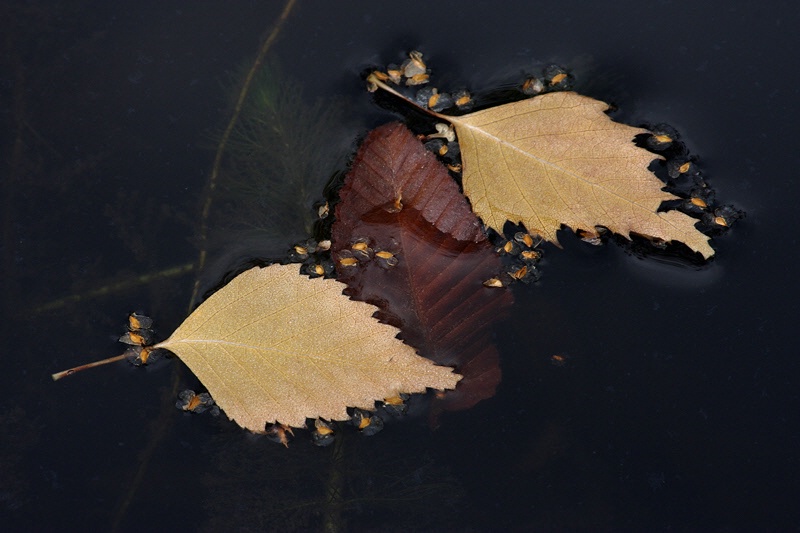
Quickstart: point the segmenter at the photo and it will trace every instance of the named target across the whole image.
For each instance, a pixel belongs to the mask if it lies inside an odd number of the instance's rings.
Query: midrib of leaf
[[[608,189],[600,183],[593,182],[576,173],[557,164],[547,159],[522,149],[514,144],[488,132],[480,127],[463,122],[456,117],[447,117],[457,128],[461,127],[468,130],[475,136],[480,136],[509,148],[527,158],[533,159],[564,174],[570,176],[594,189],[599,189],[624,201],[644,211],[649,215],[659,215],[636,201]],[[577,216],[579,216],[569,202],[565,201],[558,187],[554,186],[552,176],[548,173],[547,178],[553,191],[558,195],[564,205]],[[509,164],[501,147],[506,166],[511,174],[516,178],[517,174]],[[676,229],[680,228],[663,217],[658,217]],[[513,179],[514,183],[521,195],[524,196],[520,190],[519,179]],[[671,194],[664,192],[666,196],[663,201],[670,199]],[[593,131],[604,131],[602,130],[589,130]]]
[[[367,365],[380,366],[373,364],[381,361],[377,359],[369,361],[352,361],[336,358],[332,353],[337,350],[331,350],[331,354],[319,355],[315,355],[259,345],[254,345],[223,340],[211,339],[182,339],[174,341],[165,341],[154,346],[153,348],[161,348],[169,350],[172,348],[182,344],[191,346],[214,345],[225,347],[233,347],[252,350],[257,352],[282,354],[286,356],[298,359],[310,359],[325,362],[330,362],[334,363],[338,366],[350,366],[356,368],[364,367],[366,362]],[[354,342],[358,342],[357,338]]]

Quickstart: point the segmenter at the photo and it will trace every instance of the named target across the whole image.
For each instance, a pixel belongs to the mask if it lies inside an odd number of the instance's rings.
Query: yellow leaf
[[[709,238],[694,227],[696,220],[678,211],[657,212],[661,202],[678,198],[660,189],[665,185],[647,167],[657,156],[633,143],[634,136],[648,131],[612,121],[605,112],[608,104],[571,92],[555,92],[457,117],[446,117],[455,127],[462,153],[464,191],[476,212],[486,224],[501,232],[505,221],[522,222],[529,231],[540,233],[547,240],[557,243],[556,232],[562,224],[574,229],[595,233],[595,226],[602,226],[627,238],[631,232],[667,241],[680,241],[707,258],[715,254],[708,242]]]
[[[241,274],[199,306],[170,337],[155,347],[170,350],[181,358],[206,387],[218,405],[241,426],[256,432],[264,432],[265,423],[277,422],[301,428],[307,418],[347,420],[346,406],[373,410],[375,401],[405,392],[422,392],[428,387],[438,389],[454,388],[460,376],[417,355],[414,349],[395,338],[399,330],[372,318],[376,306],[351,300],[341,292],[345,284],[329,279],[310,279],[298,274],[298,265],[274,265],[264,268],[254,268]]]
[[[696,219],[677,211],[657,212],[663,202],[678,198],[662,189],[665,185],[647,168],[657,156],[633,143],[634,137],[649,131],[614,122],[606,113],[608,104],[571,92],[554,92],[460,116],[447,116],[426,109],[430,114],[449,122],[455,127],[461,149],[464,193],[470,200],[474,211],[489,226],[501,233],[505,222],[524,223],[527,230],[557,244],[557,231],[563,225],[595,235],[598,225],[628,238],[632,233],[666,241],[679,241],[708,258],[715,254],[707,236],[695,228]],[[370,75],[368,82],[404,99],[398,92],[375,77]]]

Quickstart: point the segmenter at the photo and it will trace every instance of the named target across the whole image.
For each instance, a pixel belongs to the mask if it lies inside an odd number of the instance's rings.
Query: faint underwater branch
[[[199,293],[201,276],[207,257],[208,225],[209,216],[223,157],[228,139],[239,117],[242,105],[247,96],[252,78],[260,68],[267,53],[276,39],[297,0],[288,0],[268,36],[259,49],[256,59],[243,83],[234,111],[218,146],[208,183],[201,213],[199,237],[199,250],[195,272],[195,279],[188,307],[190,313],[193,308]],[[162,409],[154,423],[153,430],[147,445],[140,455],[138,468],[125,496],[121,499],[117,507],[111,530],[118,531],[149,467],[150,462],[159,444],[164,437],[172,419],[167,409]],[[166,405],[173,402],[180,382],[181,366],[176,365],[169,390],[164,396],[162,404]]]
[[[209,179],[201,214],[199,238],[199,253],[197,263],[197,271],[201,272],[205,264],[207,255],[208,220],[215,190],[217,186],[217,181],[228,141],[237,123],[254,77],[261,67],[267,54],[292,10],[296,0],[288,0],[273,29],[260,48],[256,58],[244,80],[232,114],[219,142]],[[199,290],[199,276],[195,282],[190,300],[189,311],[191,311],[197,298]]]
[[[187,264],[173,266],[162,270],[128,278],[120,281],[107,283],[99,287],[94,288],[81,293],[73,294],[45,303],[30,310],[29,314],[37,314],[59,309],[71,304],[75,304],[87,300],[105,296],[120,292],[161,280],[180,276],[193,271],[195,267],[194,263],[185,263]]]
[[[188,307],[190,313],[193,308],[199,293],[201,277],[207,258],[208,223],[214,192],[227,142],[241,112],[241,108],[247,96],[252,78],[259,70],[267,54],[289,16],[297,0],[288,0],[268,36],[260,47],[257,57],[244,81],[230,120],[217,149],[206,192],[200,219],[199,250],[195,272],[195,279]],[[118,531],[126,516],[131,503],[137,494],[155,451],[166,434],[172,419],[168,409],[162,409],[154,423],[150,439],[140,455],[137,471],[126,493],[117,506],[111,530]],[[165,406],[172,402],[177,393],[182,371],[181,365],[175,365],[170,387],[163,397],[162,404]]]

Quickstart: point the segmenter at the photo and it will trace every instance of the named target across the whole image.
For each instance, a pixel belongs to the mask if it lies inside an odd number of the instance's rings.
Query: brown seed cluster
[[[535,96],[547,92],[571,89],[573,80],[571,74],[565,69],[558,65],[547,65],[539,75],[532,75],[526,78],[520,88],[522,93],[529,96]]]
[[[543,239],[538,235],[532,235],[526,232],[518,231],[511,237],[497,237],[495,251],[506,260],[504,271],[499,275],[485,281],[484,286],[492,288],[504,287],[516,282],[530,283],[539,279],[540,275],[537,266],[542,257],[542,251],[538,248]]]
[[[664,166],[666,171],[666,190],[681,198],[681,200],[668,207],[676,208],[689,215],[700,219],[701,223],[698,227],[707,234],[717,234],[726,230],[737,220],[744,216],[743,212],[730,205],[719,205],[716,201],[714,192],[706,181],[694,157],[690,155],[677,130],[666,124],[658,124],[649,128],[651,133],[644,141],[644,146],[650,150],[660,154],[665,158]]]
[[[373,262],[386,269],[393,268],[399,263],[399,259],[396,254],[399,248],[396,243],[392,243],[387,247],[383,248],[370,246],[370,241],[366,238],[357,238],[351,244],[349,248],[339,251],[336,258],[336,263],[338,267],[345,268],[350,268],[365,264],[369,262]]]
[[[402,393],[385,399],[381,402],[376,402],[376,409],[372,411],[363,409],[349,409],[350,417],[346,424],[353,426],[364,436],[371,436],[383,430],[385,418],[402,416],[407,413],[410,395]],[[324,447],[328,446],[335,441],[337,433],[343,429],[343,424],[332,422],[318,418],[313,421],[313,428],[311,432],[312,443],[317,446]],[[287,447],[291,438],[295,436],[291,427],[279,424],[267,424],[265,432],[268,438]],[[183,405],[200,404],[202,399],[198,400],[192,391],[184,391],[181,402],[175,405],[185,410],[193,410]],[[200,409],[193,412],[202,412]]]
[[[119,338],[119,341],[130,346],[126,351],[125,356],[134,366],[142,366],[146,365],[153,360],[157,351],[152,348],[153,340],[154,342],[153,320],[145,315],[134,312],[129,315],[127,328],[129,330]]]
[[[286,258],[286,262],[291,263],[301,263],[300,272],[312,278],[323,277],[329,277],[333,275],[334,269],[333,263],[330,259],[330,253],[331,241],[326,239],[319,242],[313,239],[308,240],[295,244],[289,251]]]
[[[178,396],[178,400],[174,406],[183,411],[195,413],[202,413],[208,411],[214,416],[219,415],[219,407],[215,405],[215,402],[212,398],[209,393],[205,392],[198,394],[191,390],[187,389],[180,392]]]
[[[395,64],[390,64],[383,70],[375,70],[370,75],[368,89],[373,93],[377,88],[373,80],[394,84],[400,87],[414,87],[426,85],[414,94],[408,97],[422,107],[437,112],[454,107],[462,111],[470,109],[473,103],[471,95],[464,88],[451,93],[444,92],[435,87],[426,86],[430,81],[430,70],[424,60],[421,51],[411,51],[405,61],[399,66]]]

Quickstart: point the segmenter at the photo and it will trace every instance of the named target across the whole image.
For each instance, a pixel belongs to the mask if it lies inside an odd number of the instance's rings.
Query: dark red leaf
[[[487,240],[479,220],[473,213],[470,206],[445,168],[414,136],[402,123],[392,123],[377,128],[371,132],[362,144],[340,195],[341,202],[346,205],[336,210],[337,221],[348,227],[356,223],[364,216],[377,208],[387,212],[395,211],[400,207],[411,207],[422,213],[422,218],[442,232],[450,235],[458,240],[479,242]]]
[[[376,128],[364,141],[342,188],[333,229],[333,255],[339,279],[346,283],[351,297],[379,306],[378,318],[400,328],[402,340],[418,349],[420,354],[440,364],[455,367],[464,377],[455,390],[439,396],[437,409],[465,409],[493,395],[500,380],[499,358],[492,341],[492,323],[506,313],[512,300],[509,290],[485,288],[482,282],[499,274],[501,263],[481,229],[480,223],[447,171],[402,124],[396,123]],[[340,264],[342,258],[348,258],[353,265]],[[391,267],[390,253],[398,263]]]

